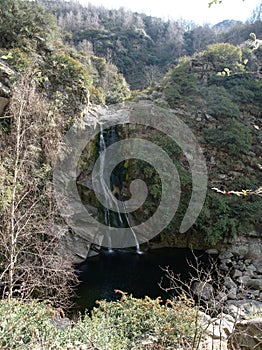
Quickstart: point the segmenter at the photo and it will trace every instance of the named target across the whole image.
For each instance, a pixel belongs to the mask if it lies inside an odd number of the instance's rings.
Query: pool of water
[[[164,272],[161,268],[168,266],[176,273],[180,273],[182,278],[186,280],[189,276],[190,271],[187,260],[194,261],[193,255],[190,249],[166,248],[162,248],[139,254],[134,250],[114,250],[113,252],[105,251],[96,256],[88,258],[84,263],[79,266],[79,275],[81,282],[78,288],[77,306],[80,310],[91,309],[95,306],[95,301],[103,299],[110,301],[119,299],[119,295],[114,292],[115,289],[119,289],[132,295],[139,298],[146,296],[153,298],[160,296],[164,299],[171,296],[167,294],[160,288],[159,283],[164,276]],[[194,254],[202,257],[201,259],[206,263],[207,257],[200,251],[194,251]],[[165,285],[169,284],[166,279]]]

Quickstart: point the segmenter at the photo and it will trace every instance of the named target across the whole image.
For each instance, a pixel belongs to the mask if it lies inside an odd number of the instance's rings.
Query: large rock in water
[[[262,349],[262,318],[258,317],[253,319],[240,321],[236,323],[235,328],[229,339],[228,344],[228,349],[233,350],[251,350],[255,349],[260,350]]]

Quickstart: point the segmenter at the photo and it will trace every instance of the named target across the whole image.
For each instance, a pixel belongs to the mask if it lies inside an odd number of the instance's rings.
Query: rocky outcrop
[[[232,299],[243,299],[256,300],[262,302],[262,248],[262,238],[260,229],[258,228],[244,235],[238,235],[222,248],[219,258],[221,263],[219,268],[230,273],[233,284],[231,290],[235,296]]]
[[[2,116],[6,108],[9,103],[11,96],[11,80],[12,76],[16,73],[3,62],[0,59],[0,117]]]
[[[228,350],[243,350],[262,349],[262,317],[258,317],[253,319],[240,321],[236,323],[233,331],[229,338],[228,343]]]
[[[247,350],[262,349],[262,317],[256,317],[249,319],[241,320],[228,314],[222,313],[216,317],[212,318],[203,312],[199,312],[199,318],[202,330],[203,330],[203,338],[200,343],[199,349],[206,350]]]

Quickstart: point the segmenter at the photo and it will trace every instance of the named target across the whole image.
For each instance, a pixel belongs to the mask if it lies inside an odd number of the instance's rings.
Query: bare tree
[[[160,283],[160,287],[168,293],[173,292],[175,300],[179,296],[191,301],[193,305],[198,305],[195,309],[195,329],[192,350],[201,349],[206,336],[207,331],[214,331],[215,327],[221,331],[219,341],[221,347],[222,341],[222,326],[226,301],[230,292],[224,285],[224,280],[229,276],[230,271],[223,273],[219,270],[216,260],[210,259],[208,268],[202,264],[201,260],[192,251],[193,257],[193,261],[188,261],[188,268],[190,269],[189,278],[185,280],[181,275],[175,273],[167,267],[162,269],[165,273],[165,277],[168,281],[169,285],[165,287],[164,277]],[[233,323],[236,324],[237,320],[236,318]]]
[[[31,74],[23,77],[15,85],[12,99],[8,113],[11,123],[9,133],[0,133],[1,159],[1,167],[3,174],[0,190],[2,197],[0,205],[1,226],[0,233],[0,280],[6,296],[10,299],[16,296],[24,298],[48,298],[55,301],[62,306],[68,306],[76,279],[70,257],[63,257],[58,238],[53,231],[53,221],[56,209],[54,205],[51,180],[51,165],[55,158],[56,140],[61,129],[61,116],[52,112],[47,101],[37,92],[37,87]]]

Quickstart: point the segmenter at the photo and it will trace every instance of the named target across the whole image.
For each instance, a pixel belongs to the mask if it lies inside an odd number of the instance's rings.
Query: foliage
[[[221,128],[210,128],[205,130],[205,135],[206,139],[210,144],[215,146],[219,149],[221,147],[225,149],[231,154],[239,154],[239,152],[247,153],[251,149],[252,141],[252,137],[249,128],[240,122],[234,119],[230,119],[225,122]]]
[[[213,49],[216,63],[223,62],[219,58],[220,53],[227,57],[235,51],[237,57],[237,49],[225,45],[230,44],[239,45],[249,38],[249,33],[253,32],[260,36],[262,32],[261,21],[250,24],[242,24],[236,21],[232,24],[225,23],[222,31],[221,26],[197,26],[193,22],[183,21],[178,22],[171,20],[165,21],[159,18],[132,12],[123,8],[116,10],[109,10],[101,6],[97,7],[93,5],[84,6],[74,1],[65,2],[60,0],[53,1],[39,0],[49,11],[53,13],[62,29],[64,38],[71,46],[72,42],[79,51],[85,48],[91,54],[102,57],[117,66],[119,72],[123,74],[132,89],[143,89],[159,81],[171,65],[177,64],[178,59],[186,54],[193,54],[207,49],[208,46],[218,42],[222,43],[220,48]],[[236,67],[243,69],[240,60]],[[229,49],[228,56],[225,50]],[[231,71],[234,66],[230,66]]]
[[[222,195],[211,191],[208,191],[207,197],[203,208],[199,217],[193,227],[193,231],[197,234],[197,232],[204,232],[205,239],[212,247],[226,238],[232,238],[238,232],[244,232],[249,229],[250,224],[260,223],[261,219],[259,214],[262,208],[262,201],[258,198],[241,198],[231,195],[220,196]],[[234,185],[239,187],[239,184]]]
[[[130,349],[133,345],[138,349],[142,348],[139,344],[139,340],[144,339],[151,335],[157,338],[157,345],[162,346],[168,349],[169,347],[176,348],[185,344],[192,343],[194,332],[194,325],[193,323],[195,312],[190,301],[181,299],[176,302],[169,301],[168,307],[161,304],[160,298],[153,300],[148,297],[141,299],[137,299],[122,292],[122,297],[121,301],[113,302],[108,302],[100,301],[98,309],[94,309],[91,317],[94,330],[93,337],[94,343],[103,348],[109,343],[113,349]],[[106,334],[102,335],[97,332],[97,328],[106,330]]]
[[[231,44],[227,43],[215,43],[217,44],[210,45],[204,54],[207,57],[208,61],[212,63],[214,67],[217,72],[221,71],[226,67],[230,69],[231,71],[235,71],[241,69],[242,56],[242,52],[241,48]]]
[[[51,324],[51,318],[53,315],[52,309],[47,307],[44,303],[39,303],[36,301],[25,303],[14,299],[8,302],[5,300],[0,300],[0,345],[1,349],[37,349],[40,344],[45,344],[45,348],[49,347],[53,349],[52,345],[55,341],[54,337],[57,331],[55,326]]]
[[[204,232],[206,242],[212,246],[214,246],[223,239],[226,238],[232,237],[236,234],[239,222],[239,218],[235,216],[233,212],[230,207],[230,202],[231,198],[225,198],[213,193],[208,193],[206,201],[204,206],[193,228],[194,231],[197,235],[197,232]]]
[[[59,106],[59,110],[67,114],[67,118],[73,117],[78,114],[85,104],[88,104],[89,94],[89,88],[91,85],[91,76],[85,66],[78,60],[73,58],[66,52],[55,52],[47,57],[47,61],[44,67],[37,74],[37,78],[39,83],[46,91],[50,99],[53,99],[54,103]]]
[[[31,1],[15,0],[6,0],[0,2],[0,47],[8,49],[19,47],[23,47],[31,50],[37,49],[41,50],[49,46],[52,42],[54,36],[58,36],[58,29],[54,17],[50,14],[41,6],[37,3]]]
[[[189,67],[189,59],[182,59],[178,65],[170,72],[169,71],[168,76],[169,82],[165,89],[165,97],[167,101],[171,107],[175,107],[177,105],[182,102],[186,102],[189,96],[197,95],[198,89],[198,82],[196,76],[190,72]]]
[[[206,91],[207,101],[208,106],[207,109],[208,113],[209,113],[214,116],[219,117],[225,118],[228,117],[237,117],[241,114],[239,110],[238,105],[233,102],[230,94],[223,86],[219,86],[213,85],[201,91]]]
[[[186,349],[191,346],[196,332],[195,317],[197,310],[191,301],[183,298],[173,302],[169,301],[167,306],[162,304],[160,298],[154,300],[147,297],[143,299],[137,299],[122,292],[122,297],[121,301],[114,302],[98,301],[98,307],[93,309],[91,316],[86,314],[72,326],[69,323],[67,328],[59,330],[55,324],[59,325],[59,312],[43,303],[34,302],[24,303],[14,300],[0,302],[0,346],[4,349],[37,349],[40,345],[42,349],[80,349],[88,344],[93,344],[92,348],[104,349],[109,348],[116,350],[143,349],[141,341],[153,336],[157,348],[163,347],[167,349],[177,348],[182,346]]]
[[[17,71],[22,72],[24,72],[29,69],[32,65],[32,61],[28,53],[26,53],[23,49],[17,48],[13,48],[15,49],[0,49],[0,58]]]

